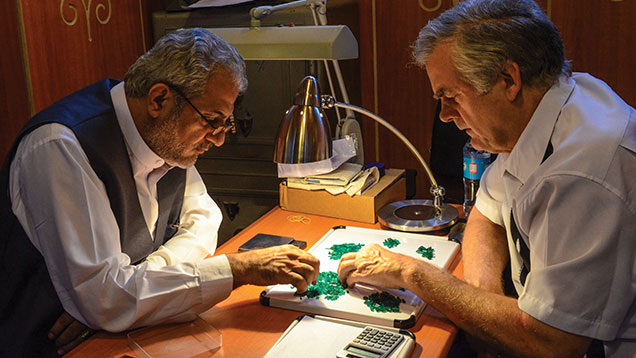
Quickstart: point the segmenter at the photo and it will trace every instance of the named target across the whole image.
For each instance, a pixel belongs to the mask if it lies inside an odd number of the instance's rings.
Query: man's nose
[[[456,110],[449,105],[448,104],[444,104],[444,101],[442,101],[441,108],[439,115],[440,120],[443,122],[447,123],[452,121],[457,118],[458,118],[458,114]]]
[[[221,130],[220,131],[212,130],[205,136],[205,139],[209,142],[210,142],[217,147],[219,147],[224,144],[225,138],[225,131]]]

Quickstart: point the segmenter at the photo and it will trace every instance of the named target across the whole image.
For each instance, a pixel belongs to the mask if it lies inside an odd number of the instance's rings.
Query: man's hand
[[[61,356],[67,353],[91,336],[95,331],[76,320],[64,311],[61,316],[56,321],[50,330],[48,336],[49,340],[54,340],[55,344],[58,349],[57,353]]]
[[[404,273],[409,262],[414,259],[408,256],[392,252],[376,244],[366,245],[361,251],[354,253],[349,253],[342,256],[338,269],[338,274],[340,281],[348,286],[352,286],[356,283],[360,282],[390,288],[404,288],[406,285]]]
[[[319,272],[319,260],[312,255],[292,245],[282,245],[273,247],[232,254],[227,255],[233,274],[235,288],[245,284],[263,285],[280,284],[291,284],[297,288],[298,292],[305,292],[309,284],[316,282]]]

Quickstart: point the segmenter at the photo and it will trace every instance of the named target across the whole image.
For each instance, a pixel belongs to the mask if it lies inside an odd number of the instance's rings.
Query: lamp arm
[[[388,122],[376,114],[361,107],[334,101],[333,98],[327,95],[328,96],[322,96],[323,107],[339,107],[356,111],[373,119],[388,129],[402,141],[415,156],[426,172],[431,184],[431,193],[434,197],[434,205],[437,210],[441,210],[443,199],[445,192],[444,188],[439,186],[436,181],[431,170],[421,155],[410,141],[396,128]]]
[[[250,11],[251,21],[260,20],[264,18],[277,11],[298,8],[304,6],[314,6],[319,7],[324,6],[324,2],[327,0],[297,0],[292,2],[271,6],[261,6],[253,8]]]
[[[311,8],[314,20],[314,24],[317,26],[326,26],[327,24],[326,9],[327,11],[326,0],[313,0]],[[331,60],[334,69],[342,97],[343,103],[350,103],[347,90],[343,79],[338,60]],[[336,95],[333,85],[329,69],[328,60],[323,60],[328,80],[333,97]],[[340,117],[340,114],[336,111],[338,118],[338,123],[335,135],[340,136],[340,129],[344,122]],[[352,118],[355,119],[354,112],[350,109],[346,109],[346,119]]]

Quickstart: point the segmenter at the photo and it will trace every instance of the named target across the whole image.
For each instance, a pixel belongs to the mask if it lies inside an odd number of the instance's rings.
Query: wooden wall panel
[[[18,131],[30,116],[68,94],[89,84],[107,77],[122,78],[130,65],[151,46],[152,37],[151,22],[151,12],[164,8],[164,0],[141,0],[123,1],[101,0],[61,0],[49,1],[27,0],[10,0],[1,2],[0,8],[6,16],[0,26],[4,49],[0,54],[0,66],[3,82],[0,86],[0,124],[3,129],[0,139],[0,154],[3,158]]]
[[[20,60],[20,48],[19,31],[16,1],[1,1],[0,6],[0,13],[5,15],[0,24],[0,41],[2,45],[2,51],[0,51],[0,86],[0,129],[0,163],[2,163],[5,155],[9,148],[15,135],[21,128],[28,118],[28,105],[26,85],[23,73],[22,64]]]
[[[410,46],[414,42],[421,27],[440,12],[424,11],[419,1],[360,0],[360,36],[359,40],[361,73],[362,105],[378,114],[391,123],[409,139],[427,161],[430,156],[431,135],[436,103],[432,99],[432,94],[425,71],[413,65]],[[406,146],[390,132],[369,119],[361,120],[365,149],[365,161],[377,160],[385,163],[388,168],[411,168],[418,170],[417,183],[417,198],[428,197],[429,182],[424,171]]]
[[[143,33],[140,10],[140,1],[117,1],[113,3],[109,0],[92,1],[78,0],[41,1],[37,0],[23,0],[22,4],[31,83],[34,109],[37,112],[55,101],[76,90],[107,76],[121,78],[130,65],[144,50],[142,39]]]
[[[632,106],[636,106],[636,1],[630,0],[613,0],[559,1],[551,0],[546,5],[552,20],[559,29],[565,45],[566,57],[573,62],[571,64],[574,71],[587,72],[605,81],[628,103]]]
[[[361,97],[363,106],[374,111],[394,125],[407,136],[427,160],[430,156],[433,120],[436,103],[433,98],[426,72],[410,64],[411,59],[410,46],[416,38],[420,28],[430,20],[456,4],[459,0],[359,0],[360,22],[360,38]],[[574,71],[587,72],[604,80],[622,96],[632,106],[636,106],[636,82],[633,76],[636,62],[636,1],[626,0],[595,0],[573,1],[537,0],[561,32],[566,50],[566,57],[571,60]],[[430,198],[428,191],[430,184],[423,170],[405,146],[388,131],[380,128],[371,119],[362,119],[362,125],[366,161],[377,160],[384,162],[389,167],[418,169],[416,198]],[[446,188],[451,191],[462,191],[461,180],[456,188]]]

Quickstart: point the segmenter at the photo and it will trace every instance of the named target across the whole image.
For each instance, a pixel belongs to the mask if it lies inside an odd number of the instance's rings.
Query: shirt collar
[[[134,166],[135,164],[143,166],[145,170],[150,170],[158,168],[164,165],[165,161],[150,149],[139,133],[134,122],[127,103],[124,88],[124,82],[121,82],[112,88],[110,93],[119,125],[121,129],[131,158]],[[137,172],[135,168],[132,169]]]
[[[506,161],[505,170],[523,183],[525,183],[529,177],[541,163],[549,143],[556,123],[563,107],[573,91],[575,84],[571,77],[561,76],[556,84],[555,84],[546,92],[514,147]]]

